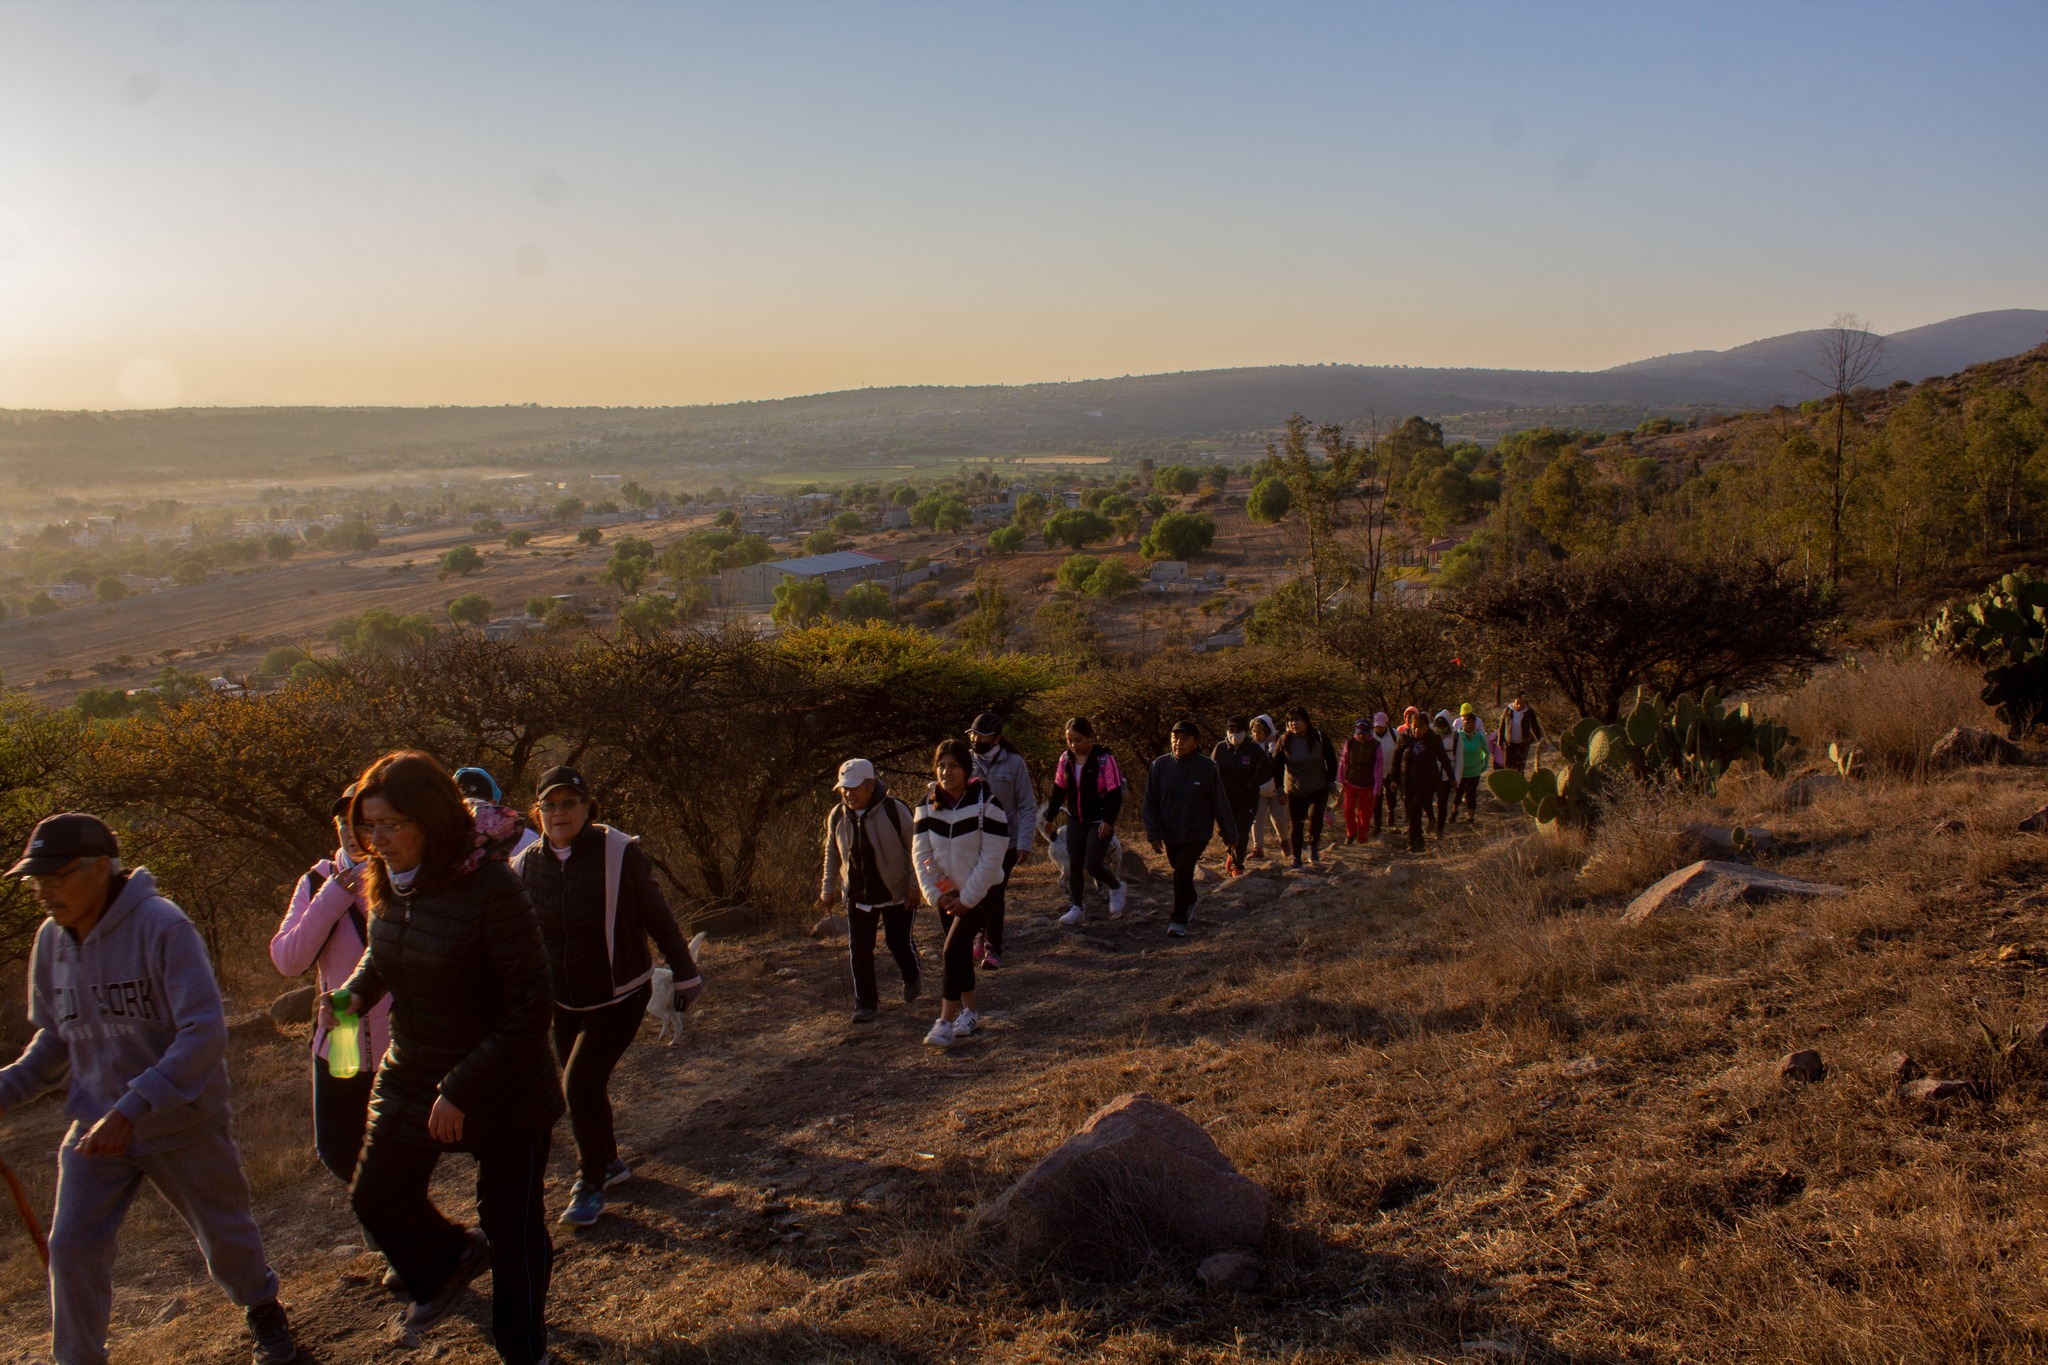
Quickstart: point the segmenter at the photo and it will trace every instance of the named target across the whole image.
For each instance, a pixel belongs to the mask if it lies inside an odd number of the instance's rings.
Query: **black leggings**
[[[878,1002],[875,962],[876,935],[879,928],[907,986],[919,980],[921,973],[912,942],[914,911],[903,904],[867,909],[848,905],[849,954],[856,1004],[859,1008],[878,1009]]]
[[[352,1180],[357,1167],[366,1130],[368,1105],[375,1076],[374,1070],[364,1070],[351,1079],[338,1079],[329,1074],[325,1058],[313,1057],[312,1099],[315,1149],[320,1162],[345,1184]]]
[[[1454,814],[1458,805],[1463,805],[1475,822],[1476,820],[1477,796],[1480,780],[1479,776],[1466,776],[1459,781],[1453,803]]]
[[[1324,819],[1327,794],[1327,790],[1308,793],[1287,793],[1290,822],[1289,853],[1298,858],[1304,850],[1304,825],[1307,829],[1306,846],[1312,850],[1319,848]]]
[[[1011,873],[1020,856],[1019,850],[1014,847],[1004,854],[1002,879],[986,893],[979,908],[985,915],[980,933],[988,949],[1000,955],[1003,944],[1004,913],[1006,906],[1006,893]]]
[[[1186,925],[1197,898],[1194,879],[1198,859],[1207,846],[1208,840],[1197,842],[1167,844],[1167,854],[1173,877],[1173,908],[1171,918],[1174,923]]]
[[[1114,890],[1122,885],[1117,873],[1109,867],[1107,859],[1114,833],[1107,839],[1101,836],[1098,823],[1071,817],[1062,837],[1066,837],[1069,856],[1067,887],[1070,906],[1084,906],[1087,877],[1092,875],[1099,884]]]
[[[546,1352],[546,1305],[553,1255],[545,1214],[543,1184],[551,1134],[546,1128],[527,1135],[509,1135],[475,1149],[477,1217],[490,1246],[492,1334],[498,1353],[508,1365],[530,1365]],[[432,1299],[450,1279],[464,1250],[465,1230],[442,1215],[430,1199],[429,1186],[437,1162],[448,1149],[432,1142],[414,1142],[372,1135],[351,1189],[351,1204],[364,1229],[385,1253],[417,1303]]]
[[[943,951],[942,999],[946,1002],[958,1002],[963,995],[973,993],[976,983],[973,959],[973,943],[984,922],[986,901],[957,915],[941,914],[946,927]]]
[[[578,1154],[579,1174],[583,1180],[601,1185],[611,1162],[617,1157],[613,1115],[607,1087],[614,1069],[636,1034],[651,994],[651,986],[644,985],[626,997],[595,1010],[569,1010],[556,1006],[553,1023],[553,1046],[563,1074],[563,1088]]]

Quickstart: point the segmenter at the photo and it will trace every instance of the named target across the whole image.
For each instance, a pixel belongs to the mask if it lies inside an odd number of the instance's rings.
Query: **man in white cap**
[[[870,761],[857,757],[842,764],[836,788],[839,800],[826,818],[820,906],[828,909],[843,902],[848,923],[851,969],[855,999],[852,1022],[867,1023],[878,1017],[878,998],[874,954],[878,927],[901,972],[905,1003],[914,1001],[921,995],[921,973],[911,938],[914,910],[922,902],[912,863],[913,814],[907,805],[889,794]]]

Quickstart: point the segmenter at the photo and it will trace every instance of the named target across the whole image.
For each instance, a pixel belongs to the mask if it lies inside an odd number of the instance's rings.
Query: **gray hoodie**
[[[975,774],[986,782],[998,803],[1009,816],[1012,848],[1026,853],[1034,846],[1037,820],[1035,801],[1028,765],[1024,757],[1005,740],[1000,740],[987,754],[974,754]]]
[[[130,1152],[139,1156],[169,1150],[228,1119],[229,1082],[225,1063],[226,1029],[221,998],[203,941],[179,907],[157,894],[151,874],[139,868],[127,874],[112,903],[82,941],[50,919],[40,927],[31,953],[29,1010],[35,1034],[19,1060],[0,1070],[0,1107],[11,1110],[69,1080],[64,1113],[89,1125],[116,1109],[136,1126]]]

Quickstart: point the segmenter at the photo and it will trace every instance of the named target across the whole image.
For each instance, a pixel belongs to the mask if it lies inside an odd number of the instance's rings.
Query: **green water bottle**
[[[342,1007],[352,1002],[347,991],[338,989],[329,998],[334,1014],[334,1023],[327,1036],[327,1064],[330,1075],[337,1079],[354,1078],[361,1070],[360,1022],[357,1014]]]

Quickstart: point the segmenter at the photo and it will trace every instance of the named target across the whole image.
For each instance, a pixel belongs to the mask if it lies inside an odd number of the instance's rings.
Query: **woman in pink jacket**
[[[317,986],[323,998],[347,981],[366,950],[365,906],[358,889],[363,855],[347,819],[353,786],[333,806],[338,844],[334,857],[320,859],[295,885],[288,910],[269,946],[273,965],[286,977],[296,977],[317,964]],[[365,1134],[367,1110],[375,1075],[389,1041],[389,998],[385,998],[363,1019],[360,1040],[362,1067],[356,1076],[344,1080],[330,1075],[326,1062],[327,1032],[323,1011],[315,1012],[312,1093],[315,1149],[320,1161],[345,1184],[352,1180]]]

